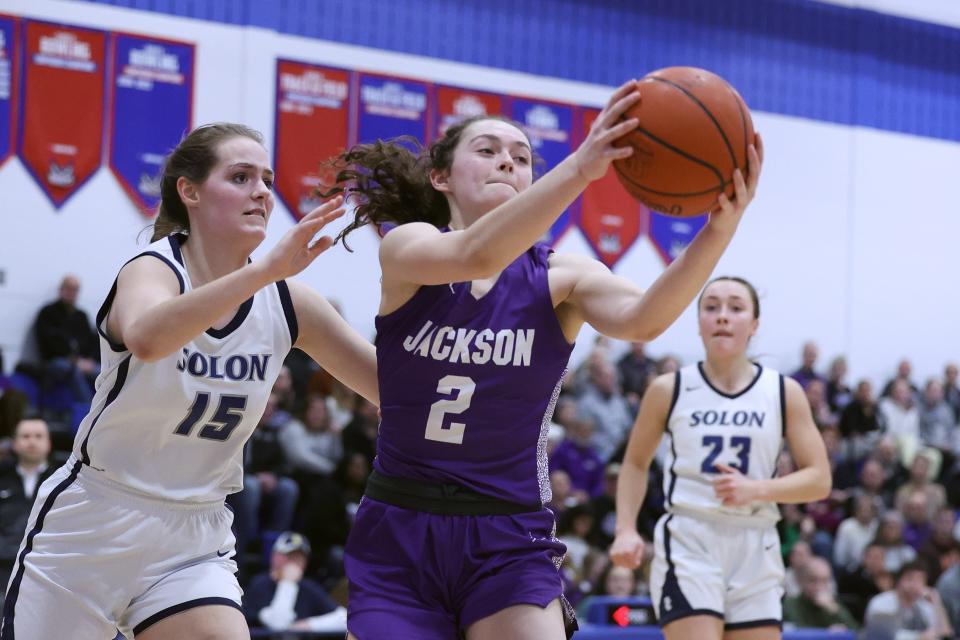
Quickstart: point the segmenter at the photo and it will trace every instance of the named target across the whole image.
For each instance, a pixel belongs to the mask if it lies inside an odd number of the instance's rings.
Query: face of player
[[[709,357],[727,357],[745,354],[750,338],[756,333],[759,322],[754,317],[754,309],[749,290],[741,283],[730,280],[718,280],[708,285],[701,298],[698,317],[700,334]]]
[[[272,189],[274,175],[269,163],[267,151],[257,142],[247,137],[239,136],[224,140],[217,148],[218,160],[205,181],[195,189],[200,215],[191,218],[191,227],[199,226],[213,230],[217,233],[232,232],[259,242],[265,238],[266,225],[275,203]]]
[[[467,127],[463,132],[454,154],[451,169],[433,182],[436,188],[448,196],[467,221],[471,221],[505,202],[530,186],[533,180],[532,155],[529,142],[524,133],[511,124],[498,120],[480,120]]]

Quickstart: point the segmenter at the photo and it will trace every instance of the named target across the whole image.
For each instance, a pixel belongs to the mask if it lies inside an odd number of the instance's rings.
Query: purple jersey
[[[490,496],[521,504],[547,503],[551,497],[545,444],[549,423],[572,347],[566,340],[552,304],[548,282],[548,246],[536,245],[508,266],[487,294],[478,300],[472,296],[470,282],[421,287],[411,299],[396,311],[376,319],[378,372],[382,415],[374,468],[386,475],[435,482],[456,483]]]

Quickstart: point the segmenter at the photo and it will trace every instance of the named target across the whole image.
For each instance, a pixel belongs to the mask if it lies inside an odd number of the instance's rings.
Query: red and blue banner
[[[642,235],[645,207],[630,195],[620,183],[612,167],[604,177],[591,183],[582,194],[580,201],[580,212],[578,224],[591,247],[599,259],[612,269],[616,263],[638,239]],[[593,109],[583,109],[581,112],[580,133],[579,139],[582,143],[600,111]]]
[[[58,209],[98,169],[101,163],[104,125],[106,33],[88,29],[26,20],[24,27],[23,89],[20,96],[18,136],[18,151],[27,169]]]
[[[503,97],[499,95],[448,86],[436,86],[434,94],[435,115],[430,140],[440,137],[451,126],[467,118],[485,115],[505,115],[505,106]]]
[[[165,157],[191,129],[194,68],[194,45],[126,34],[114,34],[113,44],[112,87],[109,163],[111,169],[128,195],[145,215],[153,215],[160,198],[161,173]]]
[[[543,165],[535,167],[538,174],[547,172],[569,155],[573,149],[573,106],[521,98],[514,98],[511,102],[510,117],[521,125],[527,134],[535,153],[543,161]],[[571,225],[571,213],[569,207],[555,222],[542,241],[552,246],[556,244]]]
[[[18,42],[19,22],[13,17],[0,15],[0,165],[11,155],[12,149],[14,114],[14,109],[18,87],[17,79],[19,67],[16,57],[19,50]]]
[[[429,109],[429,85],[423,82],[365,73],[359,73],[359,93],[357,103],[358,142],[362,143],[395,138],[401,136],[412,136],[425,145],[428,135]]]
[[[323,185],[333,185],[335,170],[330,167],[321,167],[322,163],[343,151],[350,142],[350,90],[351,72],[287,60],[277,60],[275,155],[274,161],[276,173],[275,190],[279,199],[296,219],[301,218],[321,203],[315,192]]]
[[[696,217],[681,218],[663,215],[655,212],[650,212],[649,235],[651,241],[665,264],[669,264],[683,252],[699,231],[707,223],[708,214]]]

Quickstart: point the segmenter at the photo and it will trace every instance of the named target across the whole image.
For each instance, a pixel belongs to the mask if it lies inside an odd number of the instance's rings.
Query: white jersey
[[[713,466],[720,463],[739,469],[745,476],[757,479],[771,478],[775,475],[777,459],[782,447],[785,424],[785,392],[783,378],[779,373],[756,364],[756,375],[743,391],[735,394],[727,394],[716,389],[704,374],[702,362],[682,368],[676,373],[674,393],[666,425],[669,446],[664,467],[664,492],[668,511],[700,515],[756,525],[775,523],[779,518],[778,506],[773,502],[759,503],[743,507],[728,507],[715,497],[712,482],[718,473]]]
[[[72,452],[87,468],[135,491],[170,500],[201,502],[221,499],[243,488],[242,454],[244,445],[259,421],[284,360],[296,339],[297,324],[287,284],[281,281],[263,288],[242,304],[234,318],[223,329],[208,329],[176,352],[156,362],[142,362],[123,345],[113,342],[106,334],[106,318],[116,292],[116,281],[97,315],[103,363],[90,413],[81,421]],[[192,288],[180,246],[186,236],[172,235],[152,244],[137,257],[150,254],[164,261],[178,277],[182,294]]]

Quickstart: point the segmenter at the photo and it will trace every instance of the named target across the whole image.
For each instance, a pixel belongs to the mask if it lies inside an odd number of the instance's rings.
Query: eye
[[[483,147],[485,148],[478,149],[478,152],[485,155],[494,155],[494,150],[488,147]]]
[[[247,181],[247,177],[246,173],[241,172],[233,175],[231,179],[234,182],[238,184],[242,184]]]
[[[274,182],[275,181],[271,178],[264,178],[263,181],[265,185],[268,189],[273,190]]]
[[[515,157],[515,161],[519,164],[523,165],[527,165],[530,164],[530,160],[531,159],[526,156],[521,155]]]

